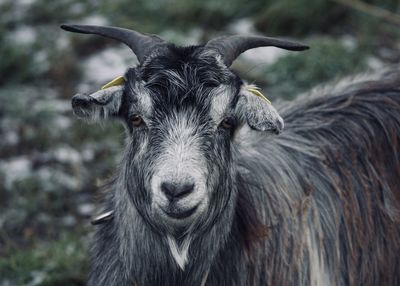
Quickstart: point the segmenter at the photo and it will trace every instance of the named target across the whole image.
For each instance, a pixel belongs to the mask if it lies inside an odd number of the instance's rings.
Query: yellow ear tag
[[[122,76],[118,76],[118,77],[112,80],[100,88],[102,89],[106,89],[113,86],[123,85],[125,82],[125,78]]]
[[[248,91],[259,97],[264,100],[269,104],[272,104],[270,100],[266,97],[256,88],[247,88]]]

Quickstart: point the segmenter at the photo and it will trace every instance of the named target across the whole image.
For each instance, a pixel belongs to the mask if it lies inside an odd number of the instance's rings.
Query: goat
[[[104,209],[113,211],[113,216],[106,215],[97,228],[88,285],[389,285],[400,285],[400,68],[387,69],[370,79],[356,80],[282,104],[277,110],[252,86],[246,84],[229,67],[242,52],[256,47],[271,46],[297,51],[308,48],[296,42],[258,36],[232,36],[216,38],[203,45],[179,48],[155,36],[120,28],[77,25],[61,25],[67,31],[100,35],[121,41],[131,48],[139,60],[138,67],[128,69],[123,78],[90,95],[78,94],[71,99],[74,113],[80,117],[98,120],[110,117],[121,119],[127,131],[126,149],[118,172],[107,192]]]

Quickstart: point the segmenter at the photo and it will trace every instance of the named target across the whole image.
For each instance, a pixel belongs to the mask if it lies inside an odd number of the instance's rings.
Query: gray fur
[[[252,128],[259,131],[267,131],[273,133],[278,134],[282,132],[284,126],[284,122],[280,115],[274,107],[263,99],[255,95],[246,89],[253,87],[251,86],[244,85],[241,89],[239,101],[237,105],[238,110],[246,120],[248,125]]]
[[[131,201],[130,193],[125,189],[130,159],[140,162],[141,158],[132,158],[127,154],[118,177],[109,192],[108,207],[116,210],[115,220],[98,227],[89,285],[155,285],[201,285],[206,278],[205,285],[399,285],[400,281],[400,207],[399,183],[400,173],[399,159],[400,121],[400,72],[396,69],[382,74],[372,80],[342,86],[331,95],[326,87],[326,93],[303,96],[292,102],[282,104],[279,109],[286,123],[285,131],[279,136],[271,137],[246,127],[239,130],[232,145],[234,161],[221,163],[228,168],[232,168],[234,189],[223,210],[213,223],[206,228],[191,229],[191,241],[188,254],[188,263],[183,270],[175,263],[168,246],[168,236],[153,229]]]
[[[315,91],[275,108],[246,90],[248,86],[225,65],[215,50],[211,51],[204,46],[181,48],[170,45],[163,50],[149,55],[140,66],[127,70],[125,85],[86,95],[73,97],[74,112],[79,116],[95,119],[110,116],[121,119],[127,128],[126,148],[117,174],[106,190],[103,208],[114,211],[114,217],[96,228],[88,285],[161,285],[166,286],[191,285],[301,285],[400,285],[400,111],[400,69],[396,67],[368,78]],[[189,195],[170,203],[160,189],[164,180],[194,180],[195,186]],[[184,218],[171,217],[171,212],[183,213],[192,209],[194,213]],[[142,125],[132,125],[132,118],[142,118]]]
[[[73,110],[75,115],[79,117],[87,119],[90,121],[94,122],[98,121],[102,119],[106,119],[110,116],[116,115],[120,109],[124,87],[122,86],[114,86],[106,89],[102,89],[93,93],[88,95],[82,94],[78,94],[73,97],[72,102]]]

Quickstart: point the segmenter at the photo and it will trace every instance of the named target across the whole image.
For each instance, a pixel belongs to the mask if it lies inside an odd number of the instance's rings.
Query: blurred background
[[[88,266],[88,246],[93,228],[90,224],[90,217],[95,213],[99,187],[111,176],[119,160],[124,137],[123,128],[116,122],[106,122],[101,125],[90,125],[75,119],[71,113],[70,98],[77,92],[92,92],[113,78],[123,74],[127,67],[136,65],[136,59],[128,48],[117,42],[96,36],[69,34],[58,28],[61,22],[120,26],[150,33],[156,33],[168,40],[184,45],[203,43],[213,37],[224,34],[243,33],[260,34],[298,39],[313,47],[305,53],[291,53],[273,48],[262,48],[246,52],[232,66],[243,78],[262,87],[266,95],[274,101],[279,98],[289,100],[316,85],[334,81],[341,77],[398,63],[400,59],[400,4],[398,0],[248,0],[116,0],[110,1],[88,0],[0,0],[0,286],[17,285],[84,285]]]

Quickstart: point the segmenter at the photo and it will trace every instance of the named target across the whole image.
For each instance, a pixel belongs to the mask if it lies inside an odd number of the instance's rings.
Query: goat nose
[[[179,199],[180,199],[191,193],[194,189],[194,183],[190,183],[186,182],[179,183],[163,182],[161,185],[161,189],[164,194],[165,194],[169,201],[173,201]]]

